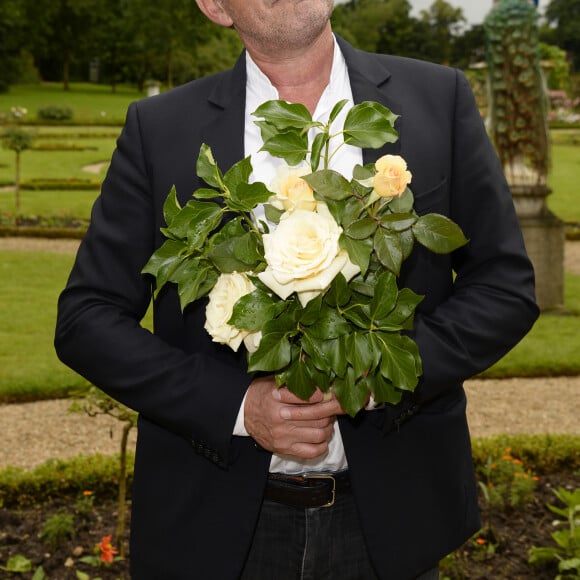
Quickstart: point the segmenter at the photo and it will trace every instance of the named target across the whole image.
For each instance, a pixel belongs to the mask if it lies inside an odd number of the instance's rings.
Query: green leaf
[[[345,233],[347,236],[356,240],[362,240],[373,235],[378,226],[376,221],[367,217],[351,222],[345,229]]]
[[[209,258],[220,272],[224,273],[241,272],[249,271],[252,266],[237,257],[236,258],[237,245],[239,238],[232,237],[220,243],[213,245],[208,253]]]
[[[458,225],[445,216],[438,214],[429,214],[421,216],[413,227],[413,232],[417,241],[430,250],[436,253],[441,254],[449,253],[464,245],[468,242]]]
[[[369,386],[376,403],[385,403],[396,404],[401,403],[403,392],[395,387],[390,381],[381,376],[374,376],[370,382]]]
[[[364,181],[375,176],[376,172],[374,164],[368,164],[364,166],[356,165],[353,170],[353,178],[358,181]]]
[[[265,141],[259,151],[266,151],[275,157],[284,159],[290,165],[294,166],[300,164],[306,157],[309,150],[307,133],[302,134],[294,132],[287,132],[283,133],[279,133],[275,136]]]
[[[328,119],[328,126],[330,126],[338,116],[343,109],[347,104],[348,103],[348,99],[344,99],[337,102],[332,109]]]
[[[323,340],[320,344],[320,349],[324,354],[325,360],[329,362],[331,368],[337,376],[345,376],[348,361],[346,340],[347,340],[346,334],[336,339],[328,340]]]
[[[309,332],[311,336],[321,339],[332,339],[348,333],[350,329],[350,324],[335,310],[324,305],[323,305],[320,311],[319,317],[315,325],[309,327]]]
[[[190,200],[174,217],[163,233],[174,239],[188,239],[189,247],[196,248],[202,245],[210,231],[214,229],[220,222],[222,213],[222,209],[218,204],[211,202],[205,202]]]
[[[253,183],[240,183],[231,194],[231,198],[226,200],[226,205],[230,208],[239,211],[250,212],[259,204],[267,202],[269,198],[273,195],[262,182],[255,182]]]
[[[279,372],[291,363],[291,345],[286,332],[272,332],[263,335],[258,348],[254,353],[249,353],[248,358],[248,372],[266,371],[267,372]]]
[[[399,238],[401,245],[403,261],[407,259],[411,254],[414,247],[415,237],[413,233],[412,229],[409,229],[399,233]]]
[[[324,132],[316,135],[313,141],[310,158],[310,164],[312,171],[317,171],[319,164],[322,150],[328,142],[329,138],[328,133]]]
[[[222,196],[221,192],[214,189],[204,188],[200,188],[194,192],[193,197],[197,199],[214,199]]]
[[[7,571],[14,573],[21,573],[28,572],[32,570],[32,561],[20,554],[16,554],[8,559],[6,567],[1,568]]]
[[[202,247],[207,240],[209,235],[220,223],[222,218],[223,212],[222,208],[217,203],[190,200],[179,214],[172,222],[170,226],[171,229],[179,232],[184,231],[188,241],[188,245],[190,249],[197,249]]]
[[[234,164],[226,173],[223,178],[225,185],[232,195],[241,183],[247,183],[252,172],[251,158],[249,156]]]
[[[157,294],[169,280],[174,270],[178,267],[182,260],[187,259],[182,254],[186,247],[185,243],[172,240],[166,240],[163,245],[154,252],[147,263],[143,268],[141,272],[144,274],[152,274],[156,280],[156,288],[155,293]]]
[[[312,189],[324,199],[333,200],[343,200],[352,197],[352,185],[341,174],[336,171],[328,169],[323,169],[302,177],[312,188]]]
[[[321,294],[309,302],[308,303],[305,308],[298,312],[298,320],[302,325],[309,326],[317,322],[319,318],[322,304],[322,294]]]
[[[310,357],[306,357],[306,364],[314,385],[320,388],[324,393],[329,391],[335,377],[329,372],[323,372],[314,366],[314,362]]]
[[[375,287],[374,294],[370,307],[370,315],[373,321],[379,320],[385,317],[392,311],[396,304],[399,292],[395,275],[389,271],[381,273],[378,277]]]
[[[204,296],[209,292],[217,280],[218,274],[211,264],[208,260],[192,259],[183,259],[171,274],[169,281],[178,284],[178,293],[180,300],[180,305],[183,312],[187,305]]]
[[[265,102],[256,109],[252,115],[258,118],[261,118],[273,125],[279,130],[283,130],[289,127],[304,129],[310,126],[313,123],[311,115],[306,107],[299,103],[289,103],[283,100],[271,100]]]
[[[171,190],[166,199],[163,206],[163,212],[164,218],[166,225],[169,225],[180,211],[182,208],[178,200],[175,186],[172,186]]]
[[[362,240],[354,240],[343,234],[342,233],[339,239],[339,246],[347,251],[351,262],[359,267],[363,276],[365,275],[369,266],[371,256],[373,249],[373,242],[370,238]]]
[[[381,226],[387,229],[398,232],[404,231],[412,227],[417,222],[418,216],[412,213],[403,214],[395,213],[391,213],[381,217]]]
[[[357,378],[369,373],[374,363],[374,358],[373,345],[368,333],[358,332],[353,332],[348,338],[349,361],[353,368]]]
[[[391,332],[406,329],[410,330],[412,325],[414,314],[417,306],[425,297],[420,295],[407,288],[403,288],[399,292],[397,303],[394,308],[387,316],[376,321],[376,325],[378,329]]]
[[[286,379],[286,385],[290,391],[303,400],[308,400],[315,391],[316,387],[309,373],[307,365],[300,356],[296,356],[285,373]]]
[[[284,210],[280,210],[274,207],[270,204],[266,204],[264,207],[265,212],[265,216],[267,220],[275,224],[279,224],[280,218],[285,212]]]
[[[405,390],[413,391],[418,383],[419,370],[417,366],[418,352],[417,345],[408,337],[378,332],[373,335],[378,338],[381,352],[381,374],[387,379],[392,382],[395,387]]]
[[[258,289],[242,297],[235,303],[232,316],[228,322],[232,326],[250,331],[257,331],[262,329],[266,323],[274,319],[288,307],[287,303],[272,296],[262,290]]]
[[[332,361],[328,358],[326,353],[322,346],[325,341],[310,336],[307,327],[301,337],[301,345],[304,351],[307,354],[313,368],[314,367],[330,379],[332,367]]]
[[[42,566],[39,566],[35,571],[32,577],[32,580],[44,580],[48,579],[48,577]]]
[[[234,257],[248,266],[245,270],[250,268],[255,269],[255,267],[262,259],[262,255],[260,251],[260,241],[255,233],[249,232],[242,236],[238,237],[234,246]]]
[[[275,125],[266,121],[255,120],[254,123],[260,128],[262,143],[277,135],[279,132]]]
[[[392,143],[396,142],[398,138],[398,134],[394,127],[394,123],[398,116],[393,113],[387,108],[375,102],[366,101],[351,108],[347,115],[344,126],[344,142],[356,147],[367,148],[380,148],[386,143]]]
[[[380,228],[376,231],[374,238],[374,249],[377,257],[383,266],[398,276],[403,262],[403,250],[401,245],[400,234]]]
[[[324,298],[325,302],[332,308],[340,307],[346,305],[349,301],[351,297],[349,286],[344,276],[340,273],[332,281],[331,285]]]
[[[353,368],[349,367],[344,378],[337,377],[334,382],[334,390],[342,407],[347,414],[353,417],[364,407],[368,398],[368,391],[363,381],[357,381]]]
[[[394,198],[389,202],[388,206],[391,211],[395,213],[409,213],[412,211],[414,203],[414,197],[411,190],[408,188],[406,188],[402,195]]]
[[[199,177],[203,179],[208,185],[215,187],[221,190],[223,187],[223,177],[215,161],[210,147],[204,143],[201,146],[196,166],[196,171]]]
[[[357,305],[348,308],[344,312],[344,317],[355,325],[361,329],[366,330],[371,330],[371,321],[368,307],[366,307],[363,305]]]

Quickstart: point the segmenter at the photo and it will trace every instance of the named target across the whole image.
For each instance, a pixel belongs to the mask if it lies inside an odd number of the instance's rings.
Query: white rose
[[[227,324],[233,313],[233,308],[238,299],[247,294],[251,293],[255,287],[245,274],[235,272],[227,274],[221,274],[209,295],[209,302],[206,308],[206,321],[204,326],[206,330],[212,337],[213,341],[230,346],[231,350],[237,351],[242,341],[256,351],[262,333],[252,333]]]
[[[270,183],[270,188],[276,195],[270,197],[269,202],[272,206],[280,210],[291,211],[298,209],[312,211],[316,209],[317,203],[314,197],[312,187],[301,177],[310,173],[310,169],[306,167],[290,167],[285,165],[278,168],[276,178]]]
[[[339,247],[339,238],[342,231],[324,204],[319,204],[316,212],[298,210],[283,214],[277,227],[272,233],[264,235],[264,253],[267,264],[266,270],[258,275],[261,281],[284,300],[295,291],[303,307],[311,300],[326,291],[337,274],[342,273],[348,281],[359,272],[359,268],[350,262],[347,252]]]

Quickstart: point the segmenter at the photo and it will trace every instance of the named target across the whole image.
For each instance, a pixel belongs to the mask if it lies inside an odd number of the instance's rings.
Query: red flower
[[[101,551],[101,561],[107,564],[112,564],[115,556],[119,552],[111,543],[112,534],[102,537],[101,543],[97,544],[97,548]]]

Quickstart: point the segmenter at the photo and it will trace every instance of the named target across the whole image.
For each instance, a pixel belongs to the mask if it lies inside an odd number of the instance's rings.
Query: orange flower
[[[484,545],[486,542],[487,541],[483,538],[478,538],[474,541],[480,545]]]
[[[115,556],[119,552],[111,543],[112,534],[102,537],[101,543],[97,544],[97,548],[101,551],[101,561],[107,564],[112,564]]]
[[[93,492],[89,490],[84,490],[83,492],[83,496],[92,496],[93,494]]]

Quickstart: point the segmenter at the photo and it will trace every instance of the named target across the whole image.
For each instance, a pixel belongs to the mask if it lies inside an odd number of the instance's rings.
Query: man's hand
[[[317,458],[328,450],[328,443],[332,435],[336,415],[344,413],[336,397],[317,390],[308,401],[304,401],[293,394],[286,388],[277,388],[273,377],[262,377],[251,382],[246,398],[244,412],[246,430],[261,447],[278,454],[294,456],[303,459]]]

